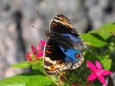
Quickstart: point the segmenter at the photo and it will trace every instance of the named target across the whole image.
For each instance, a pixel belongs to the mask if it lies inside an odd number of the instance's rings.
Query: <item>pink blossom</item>
[[[26,55],[25,55],[28,61],[31,62],[36,61],[34,60],[38,59],[43,56],[43,49],[46,43],[44,40],[40,40],[40,44],[39,42],[37,48],[35,48],[32,44],[31,49],[32,51],[31,52],[27,52]]]
[[[87,61],[87,65],[90,69],[92,72],[88,77],[88,80],[95,80],[97,77],[102,84],[106,84],[106,80],[105,80],[104,76],[112,74],[112,72],[108,70],[103,70],[102,67],[101,63],[98,61],[95,62],[96,66],[91,62],[89,61]]]

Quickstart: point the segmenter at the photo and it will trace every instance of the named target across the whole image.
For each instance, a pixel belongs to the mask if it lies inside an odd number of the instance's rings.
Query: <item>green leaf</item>
[[[115,23],[108,23],[106,24],[105,24],[98,29],[96,30],[90,31],[93,32],[98,32],[96,33],[101,32],[110,33],[110,34],[115,32]]]
[[[0,86],[26,86],[26,84],[28,81],[28,79],[24,76],[16,75],[16,76],[4,79],[0,81]]]
[[[106,40],[112,36],[112,34],[105,32],[99,32],[96,34],[99,34],[102,38]]]
[[[88,44],[89,45],[96,47],[101,47],[107,45],[107,44],[102,38],[102,40],[97,37],[92,35],[93,34],[83,34],[80,36],[84,41],[84,42]]]
[[[109,70],[110,70],[112,62],[112,60],[110,59],[104,59],[100,61],[102,64],[104,68],[104,69]]]
[[[115,23],[106,23],[108,24],[104,24],[103,26],[96,30],[90,31],[90,33],[97,33],[98,34],[106,40],[107,39],[111,36],[112,36],[112,33],[115,33]]]
[[[52,85],[53,86],[53,83],[51,79],[45,76],[36,75],[30,74],[20,74],[22,75],[18,75],[8,78],[4,79],[0,81],[0,86],[45,86],[50,85],[51,86]]]
[[[96,55],[96,58],[100,59],[98,60],[109,59],[109,55],[102,56]]]
[[[109,23],[105,24],[101,27],[100,27],[98,31],[103,32],[112,33],[110,32],[115,32],[115,23]]]
[[[35,75],[37,76],[33,76],[29,78],[29,84],[28,82],[27,86],[43,86],[50,85],[51,86],[52,83],[52,86],[53,86],[53,84],[50,78],[49,78],[45,76],[41,76]]]
[[[96,55],[96,56],[100,61],[104,68],[105,69],[110,70],[112,64],[112,60],[108,58],[111,56],[107,55],[103,56]]]
[[[45,68],[44,70],[43,58],[41,58],[35,63],[37,64],[32,64],[31,69],[32,67],[32,72],[36,74],[42,75],[46,75]]]
[[[25,61],[26,62],[21,62],[16,64],[12,64],[11,67],[18,68],[29,68],[31,66],[29,62]]]

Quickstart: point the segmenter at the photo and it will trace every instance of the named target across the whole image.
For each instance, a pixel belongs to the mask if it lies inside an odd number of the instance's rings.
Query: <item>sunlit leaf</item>
[[[25,62],[21,62],[16,64],[12,64],[11,67],[18,68],[29,68],[30,67],[30,63],[26,61]]]
[[[108,33],[115,32],[115,23],[108,23],[106,24],[105,24],[101,27],[99,29],[104,32],[110,32]]]
[[[115,35],[115,23],[109,23],[105,24],[98,29],[91,31],[89,32],[92,33],[97,33],[98,34],[106,40],[107,39],[112,36],[113,32]]]
[[[103,59],[102,61],[101,59],[102,66],[103,64],[104,69],[110,70],[112,62],[112,60],[110,59]]]
[[[108,59],[109,57],[109,55],[102,56],[96,55],[96,58],[100,59],[98,60]]]
[[[18,75],[8,78],[4,79],[0,81],[0,86],[45,86],[50,85],[51,86],[51,84],[53,84],[52,80],[45,76],[36,75],[30,74],[21,74],[23,75]]]
[[[110,33],[114,33],[115,31],[115,23],[109,23],[102,25],[99,29],[91,31],[92,32],[101,32]]]
[[[86,44],[97,47],[101,47],[106,45],[108,44],[104,41],[96,37],[91,34],[82,34],[80,37],[83,39]]]

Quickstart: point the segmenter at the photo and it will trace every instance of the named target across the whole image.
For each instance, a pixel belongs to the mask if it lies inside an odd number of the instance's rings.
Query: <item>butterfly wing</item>
[[[69,45],[69,47],[72,47],[81,51],[83,51],[84,47],[82,40],[78,37],[75,36],[77,35],[69,34],[65,33],[65,34],[52,33],[50,34],[50,38],[51,38],[55,40],[59,43],[62,43],[66,45],[64,46]]]
[[[68,18],[61,14],[58,15],[51,19],[50,26],[50,32],[53,33],[64,34],[62,33],[66,34],[64,33],[74,34],[78,35],[78,33],[79,32],[75,31],[75,29],[70,22]]]
[[[64,59],[66,56],[62,51],[59,46],[57,42],[55,40],[51,39],[49,39],[46,44],[46,46],[44,52],[44,64],[45,70],[47,74],[57,74],[62,70],[64,70],[62,69],[66,66],[67,67],[68,62],[65,62]]]
[[[70,42],[68,43],[72,43],[71,44],[74,48],[79,50],[82,51],[83,51],[84,47],[82,40],[78,37],[75,36],[77,35],[69,34],[61,34],[61,37],[64,38]]]
[[[71,67],[68,69],[76,69],[77,68],[83,63],[84,59],[81,51],[73,48],[71,47],[65,50],[65,47],[64,49],[61,45],[60,47],[62,51],[66,56],[64,59],[64,61],[71,63]]]
[[[65,70],[71,69],[75,69],[81,65],[83,63],[84,59],[82,55],[83,47],[83,43],[79,37],[78,33],[73,27],[70,23],[69,19],[68,19],[64,16],[61,14],[58,15],[53,18],[52,19],[50,23],[50,29],[48,33],[48,38],[49,38],[46,45],[44,52],[44,64],[45,70],[47,73],[48,74],[57,74],[62,71]]]
[[[65,40],[63,41],[68,40],[67,44],[68,42],[70,45],[70,42],[72,46],[73,44],[74,48],[75,48],[82,51],[84,48],[82,40],[79,38],[79,34],[78,33],[75,29],[70,22],[68,18],[61,14],[58,15],[53,18],[52,19],[50,23],[50,34],[53,34],[53,36],[51,35],[52,38],[56,39],[56,38],[57,37],[57,39],[61,38],[63,38]],[[58,35],[56,36],[54,35]],[[59,41],[58,39],[57,41]]]
[[[73,69],[74,69],[80,66],[84,59],[83,59],[81,51],[77,50],[73,48],[64,48],[66,47],[65,44],[61,44],[56,41],[52,39],[49,39],[47,42],[44,52],[44,64],[45,70],[47,73],[48,74],[57,74],[62,71],[64,70]]]

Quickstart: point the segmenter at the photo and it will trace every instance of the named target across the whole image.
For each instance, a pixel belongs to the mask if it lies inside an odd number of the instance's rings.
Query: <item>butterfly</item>
[[[57,74],[58,74],[63,71],[66,70],[70,70],[78,68],[83,62],[84,60],[82,53],[83,53],[84,46],[82,41],[79,37],[79,34],[78,33],[72,25],[69,20],[69,19],[64,16],[65,15],[60,14],[51,19],[51,21],[49,27],[49,31],[46,32],[47,37],[48,35],[48,40],[45,46],[44,51],[43,59],[44,61],[44,66],[45,70],[48,75]]]

